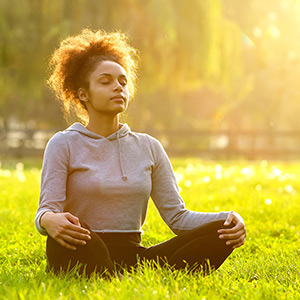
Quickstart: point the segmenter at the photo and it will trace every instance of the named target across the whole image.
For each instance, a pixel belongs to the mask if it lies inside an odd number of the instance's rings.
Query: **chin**
[[[113,111],[112,110],[112,114],[116,115],[122,113],[126,111],[126,108],[119,108],[121,109],[117,109]]]
[[[124,105],[121,106],[117,109],[115,110],[119,112],[117,113],[121,113],[126,111],[127,110],[127,106],[122,106]]]

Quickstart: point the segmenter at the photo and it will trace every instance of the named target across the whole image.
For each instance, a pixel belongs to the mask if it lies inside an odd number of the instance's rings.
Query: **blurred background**
[[[49,57],[61,40],[70,35],[76,34],[86,27],[93,29],[120,30],[128,34],[131,42],[140,52],[141,61],[137,94],[126,114],[122,118],[136,131],[149,133],[160,139],[170,155],[191,155],[207,158],[298,159],[300,151],[300,89],[299,85],[300,71],[300,0],[294,0],[187,0],[0,0],[0,158],[34,156],[41,157],[46,143],[53,133],[66,127],[76,120],[71,117],[69,121],[64,120],[58,103],[45,84],[48,74],[47,66]]]

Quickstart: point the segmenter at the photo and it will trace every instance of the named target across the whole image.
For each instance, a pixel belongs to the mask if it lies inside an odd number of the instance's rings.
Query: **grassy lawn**
[[[172,159],[185,204],[191,210],[208,211],[235,210],[242,215],[246,223],[248,235],[246,244],[234,252],[218,271],[207,277],[187,275],[184,271],[173,274],[165,270],[148,268],[135,274],[125,274],[122,281],[116,280],[108,281],[95,277],[91,279],[68,277],[58,278],[50,274],[46,274],[45,237],[40,236],[35,229],[33,222],[38,203],[40,175],[40,162],[25,161],[21,163],[11,161],[7,163],[3,162],[0,171],[0,299],[161,299],[300,299],[300,187],[300,162],[289,162],[285,163],[260,161],[256,162],[237,161],[233,162],[210,162],[193,159]],[[148,246],[174,236],[163,222],[150,201],[147,220],[144,226],[143,245]]]

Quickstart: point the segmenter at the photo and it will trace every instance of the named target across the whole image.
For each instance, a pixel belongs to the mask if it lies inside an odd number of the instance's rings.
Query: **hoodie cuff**
[[[40,225],[40,220],[42,215],[46,212],[53,212],[50,210],[43,210],[39,211],[36,215],[35,220],[35,224],[36,228],[41,235],[48,236],[48,234],[46,230]]]

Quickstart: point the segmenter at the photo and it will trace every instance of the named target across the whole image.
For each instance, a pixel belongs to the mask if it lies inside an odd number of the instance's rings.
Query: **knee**
[[[222,220],[218,220],[207,223],[202,225],[198,227],[193,230],[193,234],[197,236],[212,235],[217,235],[217,231],[220,229],[225,228],[224,224],[225,220],[226,219],[220,219]]]
[[[226,219],[220,219],[222,220],[217,220],[210,223],[212,227],[214,227],[218,230],[222,228],[225,228],[224,224]]]
[[[221,220],[214,221],[195,228],[192,233],[192,238],[195,239],[199,239],[200,241],[207,240],[211,244],[218,248],[223,249],[227,252],[227,251],[231,252],[232,251],[232,247],[226,244],[226,240],[222,239],[219,238],[220,234],[217,230],[228,228],[233,226],[226,226],[224,225],[225,219],[221,219]]]

